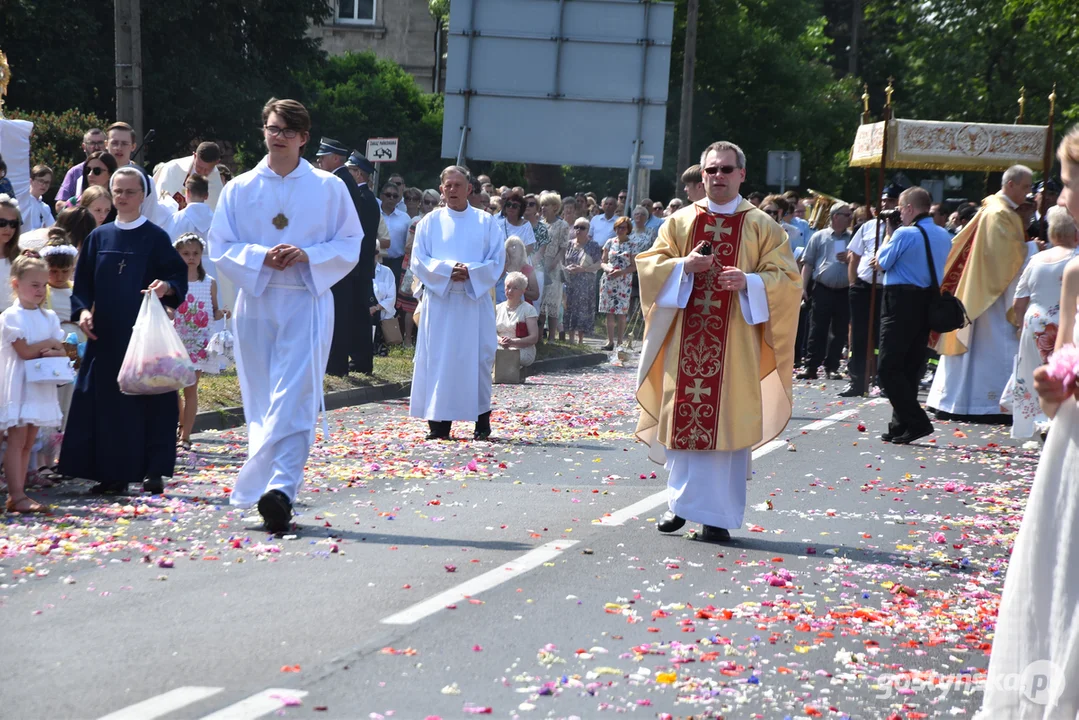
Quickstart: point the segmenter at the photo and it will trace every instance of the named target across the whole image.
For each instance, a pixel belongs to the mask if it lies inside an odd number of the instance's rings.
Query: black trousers
[[[930,332],[928,321],[929,290],[911,285],[885,286],[882,309],[879,365],[878,372],[881,389],[893,407],[892,419],[889,425],[889,432],[895,434],[932,427],[931,421],[918,400],[919,385],[924,370],[927,343]]]
[[[872,284],[858,279],[849,290],[849,300],[851,324],[851,341],[849,371],[852,386],[856,388],[867,389],[866,378],[866,364],[867,360],[866,349],[869,342],[870,322],[870,305]],[[877,286],[872,325],[872,349],[877,350],[880,331],[882,296],[883,286]]]
[[[795,344],[795,366],[802,366],[808,351],[808,331],[809,327],[812,303],[812,284],[807,290],[807,298],[800,304],[799,313]]]
[[[372,319],[369,310],[373,290],[371,280],[363,278],[359,273],[352,272],[332,287],[335,314],[334,321],[333,338],[326,372],[331,375],[343,376],[348,374],[350,367],[361,373],[371,373],[373,369]]]
[[[823,364],[826,371],[834,372],[839,368],[843,347],[847,340],[849,321],[848,287],[833,289],[816,282],[813,291],[813,302],[810,314],[810,319],[806,369],[817,369]]]

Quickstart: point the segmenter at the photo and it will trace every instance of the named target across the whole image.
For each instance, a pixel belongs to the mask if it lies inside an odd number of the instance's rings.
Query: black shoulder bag
[[[928,312],[928,321],[931,330],[938,333],[948,333],[962,328],[971,323],[962,302],[951,293],[940,289],[927,232],[919,225],[914,226],[920,231],[923,237],[931,281],[930,289],[932,293],[929,303]]]

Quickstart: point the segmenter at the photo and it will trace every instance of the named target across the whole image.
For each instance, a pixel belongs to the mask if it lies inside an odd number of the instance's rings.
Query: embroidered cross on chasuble
[[[730,215],[716,215],[700,210],[693,228],[691,247],[704,243],[711,247],[714,260],[709,271],[694,274],[690,298],[682,314],[681,342],[671,429],[671,449],[702,450],[714,449],[717,424],[720,419],[720,405],[730,319],[734,302],[734,292],[720,289],[720,273],[723,266],[737,266],[746,212]]]

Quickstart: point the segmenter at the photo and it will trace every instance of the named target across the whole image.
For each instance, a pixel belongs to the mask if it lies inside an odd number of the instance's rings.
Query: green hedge
[[[26,120],[35,123],[31,140],[31,166],[45,164],[54,170],[53,188],[58,188],[69,168],[86,158],[81,146],[84,133],[91,127],[105,128],[108,123],[101,118],[91,113],[85,113],[72,109],[59,113],[38,112],[8,109],[6,113],[8,118]]]

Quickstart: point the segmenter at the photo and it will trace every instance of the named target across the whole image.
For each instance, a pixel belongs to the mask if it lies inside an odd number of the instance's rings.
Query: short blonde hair
[[[541,207],[554,206],[556,212],[561,212],[562,200],[560,196],[556,193],[548,191],[545,191],[540,194],[539,199],[540,205]]]
[[[512,287],[523,290],[527,288],[528,282],[527,276],[520,272],[513,271],[507,274],[505,280],[505,287]]]
[[[1079,166],[1079,125],[1076,125],[1064,136],[1059,145],[1057,153],[1058,158],[1061,162],[1068,161]]]
[[[1074,240],[1079,229],[1074,218],[1070,214],[1066,208],[1059,206],[1053,206],[1047,212],[1047,233],[1050,240]]]

